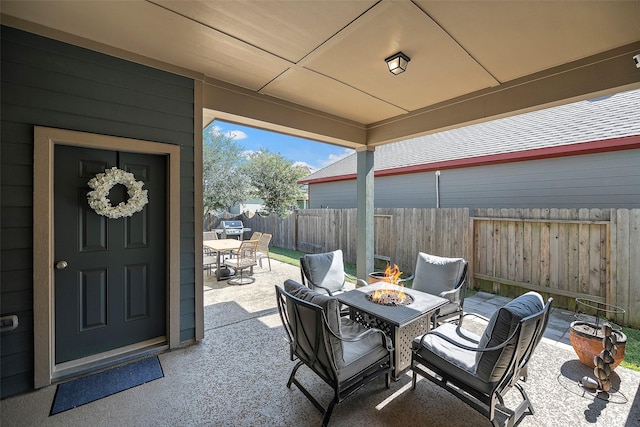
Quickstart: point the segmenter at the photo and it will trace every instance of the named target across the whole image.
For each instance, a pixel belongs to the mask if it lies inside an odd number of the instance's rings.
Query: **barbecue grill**
[[[225,220],[220,222],[220,229],[214,230],[219,234],[221,234],[221,238],[225,239],[228,238],[234,238],[239,240],[243,240],[244,232],[248,232],[251,231],[251,228],[247,228],[243,225],[242,221],[236,220]]]

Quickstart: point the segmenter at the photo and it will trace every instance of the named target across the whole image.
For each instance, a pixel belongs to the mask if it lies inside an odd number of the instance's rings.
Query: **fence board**
[[[549,278],[549,287],[555,289],[559,289],[559,241],[558,239],[559,229],[565,227],[560,227],[559,223],[554,222],[549,224],[549,256],[548,260]],[[550,209],[549,214],[549,219],[559,219],[559,209]]]
[[[627,254],[627,259],[633,260],[629,267],[629,301],[628,305],[629,309],[628,323],[635,325],[640,325],[640,310],[636,309],[640,306],[640,209],[635,209],[630,212],[629,218],[630,222],[629,229],[629,239],[630,245]]]
[[[634,309],[640,302],[640,262],[630,260],[640,260],[640,210],[614,209],[476,209],[474,215],[467,209],[375,209],[374,226],[374,253],[390,258],[406,275],[413,272],[418,251],[444,256],[461,256],[468,259],[470,267],[470,288],[478,287],[508,296],[528,288],[550,293],[556,296],[554,306],[572,309],[575,296],[587,296],[623,307],[626,311],[624,317],[616,320],[630,326],[640,327],[640,310]],[[286,218],[239,215],[239,219],[254,230],[273,233],[272,246],[314,252],[342,249],[347,262],[355,263],[357,244],[357,211],[353,209],[299,210]],[[221,218],[232,219],[231,215],[225,214],[219,218],[206,216],[204,229],[216,228]]]
[[[619,209],[617,213],[617,234],[616,238],[618,247],[617,262],[618,299],[616,305],[624,307],[633,307],[632,305],[630,289],[631,285],[630,280],[630,262],[629,257],[621,256],[621,249],[628,248],[628,254],[631,255],[630,224],[630,215],[628,210]],[[632,313],[628,310],[624,316],[624,322],[627,323],[631,320]]]

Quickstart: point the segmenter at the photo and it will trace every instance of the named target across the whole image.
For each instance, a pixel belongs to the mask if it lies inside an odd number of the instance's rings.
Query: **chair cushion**
[[[345,278],[343,259],[343,254],[341,250],[337,250],[332,252],[317,254],[308,254],[304,256],[304,261],[306,265],[306,270],[308,277],[312,283],[329,289],[332,293],[343,289]]]
[[[413,350],[430,365],[463,383],[471,385],[475,389],[488,393],[491,389],[491,384],[481,380],[475,375],[476,367],[476,352],[460,348],[452,344],[433,333],[429,333],[420,347],[421,336],[414,339],[412,343]],[[480,339],[478,335],[466,330],[459,329],[457,325],[445,323],[433,330],[442,334],[465,346],[476,348]]]
[[[499,345],[505,341],[517,327],[520,321],[529,316],[539,313],[544,307],[544,302],[540,294],[532,291],[518,297],[496,311],[491,318],[479,342],[478,348],[487,348]],[[476,356],[476,376],[488,382],[495,382],[503,376],[513,355],[515,344],[506,346],[502,349],[489,352],[478,352]]]
[[[337,360],[337,367],[338,377],[340,381],[344,381],[352,377],[375,363],[389,354],[389,351],[384,344],[382,332],[378,333],[372,334],[360,340],[351,342],[347,341],[342,341],[343,347],[343,360]],[[367,330],[362,324],[345,317],[341,317],[341,329],[343,338],[352,338]],[[389,338],[385,336],[387,346],[391,347],[391,343]]]
[[[429,293],[433,295],[439,295],[443,292],[454,289],[460,278],[463,271],[465,260],[461,258],[449,258],[436,256],[420,252],[418,256],[415,271],[415,277],[413,281],[412,288],[413,289]]]
[[[337,298],[321,294],[293,280],[286,280],[284,284],[285,291],[295,297],[322,307],[327,319],[328,326],[337,335],[341,335],[340,304]],[[344,360],[343,356],[342,341],[329,333],[329,340],[334,359],[338,364]]]

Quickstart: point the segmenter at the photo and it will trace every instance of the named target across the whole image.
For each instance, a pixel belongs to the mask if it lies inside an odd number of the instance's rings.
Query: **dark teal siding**
[[[181,243],[181,260],[188,260],[187,265],[181,265],[181,340],[192,339],[195,335],[195,312],[193,252],[194,160],[194,83],[191,79],[22,31],[3,26],[1,30],[1,189],[0,224],[2,236],[1,245],[1,315],[17,314],[21,323],[17,330],[1,334],[1,355],[0,364],[2,397],[29,390],[33,385],[33,271],[32,267],[33,235],[33,130],[36,125],[153,141],[181,146]]]

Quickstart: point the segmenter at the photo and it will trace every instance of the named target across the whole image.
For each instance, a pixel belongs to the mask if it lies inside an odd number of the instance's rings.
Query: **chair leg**
[[[332,414],[332,412],[336,404],[337,403],[335,397],[330,403],[324,414],[324,416],[322,422],[322,426],[324,427],[328,426],[329,420]]]
[[[534,410],[530,400],[524,389],[521,384],[516,383],[515,388],[519,391],[521,395],[523,400],[513,412],[514,412],[508,423],[509,425],[513,425],[519,421],[521,417],[523,417],[528,410],[530,415],[534,415]]]
[[[295,374],[300,367],[305,363],[301,361],[299,361],[294,367],[291,373],[287,383],[287,387],[290,388],[294,380]]]

